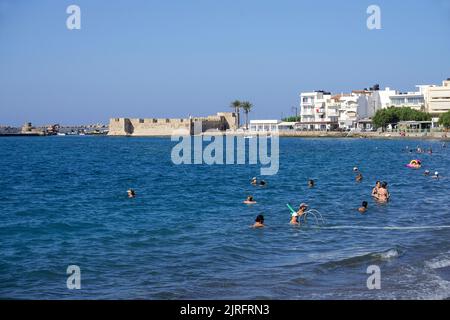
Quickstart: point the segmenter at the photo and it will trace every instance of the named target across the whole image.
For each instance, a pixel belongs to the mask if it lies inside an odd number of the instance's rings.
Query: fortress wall
[[[118,135],[120,136],[127,135],[127,133],[125,129],[125,118],[111,118],[110,121],[109,126],[109,130],[108,135]]]
[[[214,116],[202,117],[198,117],[190,119],[176,119],[136,118],[132,119],[126,118],[116,118],[110,119],[109,135],[126,136],[126,135],[137,136],[169,136],[173,134],[175,130],[186,130],[189,134],[193,134],[193,123],[200,122],[202,123],[202,132],[209,130],[218,130],[223,131],[235,128],[235,123],[236,117],[234,113],[220,113]]]
[[[165,136],[173,134],[175,130],[183,129],[188,131],[186,132],[190,132],[190,123],[189,119],[159,119],[149,118],[147,119],[130,119],[131,124],[133,128],[133,132],[132,135],[139,136],[156,136],[161,135]]]

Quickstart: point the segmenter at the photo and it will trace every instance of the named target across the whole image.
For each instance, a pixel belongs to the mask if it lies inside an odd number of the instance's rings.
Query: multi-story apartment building
[[[301,98],[300,107],[301,122],[297,125],[300,129],[307,130],[332,130],[337,128],[339,115],[338,109],[332,102],[331,93],[320,90],[320,91],[301,93],[300,98]]]
[[[450,78],[442,82],[442,86],[425,86],[424,91],[426,111],[437,117],[443,113],[450,111]]]

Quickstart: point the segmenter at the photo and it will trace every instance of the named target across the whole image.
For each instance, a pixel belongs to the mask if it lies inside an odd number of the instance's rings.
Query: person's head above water
[[[257,216],[255,220],[255,222],[263,224],[264,222],[264,216],[261,214]]]
[[[358,167],[354,167],[353,170],[355,172],[359,171]]]
[[[301,203],[299,209],[300,210],[306,210],[308,207],[309,206],[305,203]]]
[[[259,184],[262,186],[266,185],[266,182],[263,180],[261,180]]]
[[[254,201],[254,200],[253,196],[248,196],[247,199],[247,201]]]
[[[132,189],[128,189],[130,190],[127,190],[128,197],[131,198],[135,197],[136,194],[134,190]]]
[[[365,213],[367,211],[368,203],[367,201],[363,201],[361,207],[358,208],[358,211],[361,213]]]
[[[309,179],[308,181],[308,185],[309,187],[313,187],[315,183],[313,179]]]
[[[264,227],[264,216],[261,214],[256,217],[255,222],[253,226],[253,228],[260,228]]]

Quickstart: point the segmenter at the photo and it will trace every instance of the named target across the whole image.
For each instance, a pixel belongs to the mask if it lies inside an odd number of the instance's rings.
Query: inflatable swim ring
[[[416,159],[414,160],[410,160],[412,161],[408,164],[406,166],[410,168],[416,169],[420,169],[421,167],[421,161]]]

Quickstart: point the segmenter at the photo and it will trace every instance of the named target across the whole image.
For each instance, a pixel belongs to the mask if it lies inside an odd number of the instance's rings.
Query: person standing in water
[[[290,224],[294,225],[298,225],[300,224],[299,219],[300,218],[304,215],[308,207],[308,205],[304,203],[303,202],[300,206],[298,211],[294,213],[292,213],[291,218]]]
[[[380,181],[376,181],[376,184],[372,191],[372,195],[373,197],[377,197],[378,191],[380,187],[381,189],[381,183]]]
[[[378,190],[377,197],[376,197],[378,201],[382,202],[386,202],[389,200],[390,196],[389,192],[387,188],[387,183],[385,182],[383,182]]]

